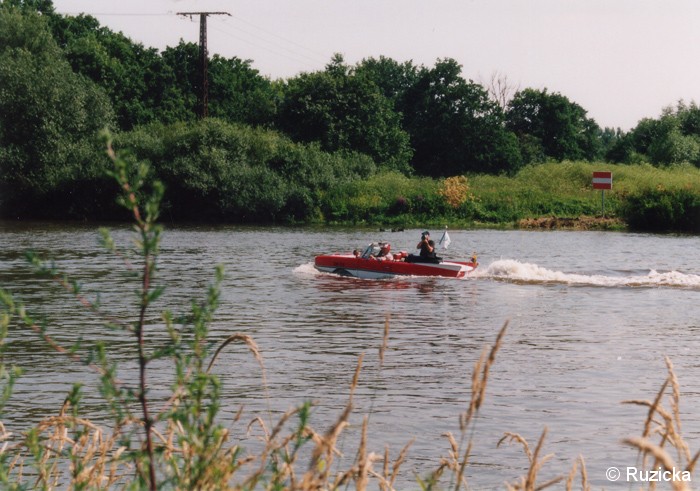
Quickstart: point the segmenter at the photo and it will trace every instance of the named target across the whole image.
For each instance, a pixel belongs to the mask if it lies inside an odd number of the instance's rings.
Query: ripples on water
[[[354,457],[362,415],[371,413],[369,448],[381,453],[387,444],[394,459],[405,444],[415,439],[405,466],[403,488],[416,488],[411,469],[423,475],[436,468],[449,448],[441,433],[459,431],[457,415],[466,409],[473,364],[508,318],[511,326],[492,370],[486,396],[474,433],[475,442],[469,478],[475,489],[492,489],[523,474],[529,463],[518,445],[494,448],[504,431],[518,432],[534,444],[545,426],[550,429],[544,452],[556,454],[541,472],[544,478],[566,473],[579,453],[586,458],[589,478],[594,487],[612,487],[605,479],[605,468],[637,464],[636,453],[620,444],[622,438],[640,435],[646,414],[641,408],[619,404],[622,399],[652,399],[665,379],[664,354],[672,358],[682,389],[683,430],[694,451],[700,447],[698,410],[700,386],[697,298],[700,287],[700,264],[694,237],[587,232],[451,231],[452,245],[444,257],[467,258],[476,249],[481,265],[475,274],[462,280],[435,278],[400,278],[389,280],[359,280],[318,273],[311,267],[314,254],[349,251],[374,240],[389,239],[394,250],[411,250],[421,231],[379,234],[368,230],[299,230],[278,228],[186,227],[165,231],[158,280],[168,288],[159,307],[185,313],[194,292],[202,297],[217,264],[225,265],[226,274],[220,310],[212,327],[212,338],[221,340],[238,331],[253,336],[264,357],[267,391],[263,389],[261,368],[243,346],[228,346],[214,368],[224,383],[225,418],[231,418],[243,404],[246,424],[257,413],[268,419],[308,399],[318,402],[312,420],[320,431],[333,423],[347,402],[348,387],[360,353],[366,354],[351,427],[342,443],[347,468]],[[93,228],[64,226],[0,226],[0,283],[44,316],[54,335],[67,344],[79,338],[107,340],[127,371],[135,369],[129,337],[105,331],[80,313],[63,293],[28,274],[21,252],[29,248],[54,256],[60,266],[80,278],[87,292],[99,291],[111,314],[129,319],[135,302],[127,293],[137,289],[116,259],[102,253]],[[56,411],[74,380],[95,384],[94,376],[50,353],[32,334],[13,330],[10,360],[26,369],[10,408],[10,421],[19,426]],[[151,372],[153,386],[167,388],[171,374],[165,368]],[[391,329],[382,368],[378,356],[387,317]],[[256,435],[246,436],[244,423],[233,429],[253,449]],[[131,235],[127,227],[113,232],[120,243],[128,244]],[[98,397],[87,401],[88,407],[98,412],[101,402]],[[151,320],[155,329],[159,321],[156,309]]]

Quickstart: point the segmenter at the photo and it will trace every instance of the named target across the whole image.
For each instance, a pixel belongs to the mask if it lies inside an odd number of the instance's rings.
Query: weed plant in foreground
[[[132,320],[112,317],[105,306],[89,299],[78,284],[61,273],[55,265],[28,255],[37,274],[51,279],[75,299],[77,306],[107,330],[118,330],[131,336],[137,363],[137,380],[126,380],[105,343],[63,346],[52,335],[51,326],[41,324],[7,292],[0,290],[0,415],[4,412],[21,369],[5,364],[12,348],[5,342],[10,329],[30,330],[68,361],[86,366],[99,375],[99,388],[89,389],[76,383],[55,415],[46,416],[35,426],[13,435],[0,422],[0,483],[4,489],[50,489],[301,490],[365,489],[394,490],[401,483],[412,482],[423,490],[471,489],[468,474],[478,472],[469,467],[475,444],[475,425],[485,400],[489,377],[509,326],[506,321],[492,346],[486,346],[473,367],[470,399],[455,422],[455,433],[445,433],[446,455],[436,456],[434,471],[416,477],[405,465],[411,441],[392,459],[388,448],[375,453],[368,448],[369,415],[364,416],[355,457],[348,465],[339,459],[339,439],[344,432],[356,430],[348,424],[353,410],[354,395],[361,378],[363,355],[359,355],[345,408],[326,431],[318,431],[311,425],[312,404],[306,403],[285,412],[273,426],[258,417],[251,422],[264,430],[264,445],[255,453],[246,452],[219,421],[219,410],[223,402],[218,378],[210,372],[221,351],[232,343],[243,343],[265,371],[261,351],[253,339],[241,332],[212,344],[208,330],[218,305],[222,271],[217,269],[213,283],[202,298],[194,299],[186,316],[162,311],[158,324],[166,326],[161,333],[154,330],[153,302],[165,292],[157,276],[161,228],[156,224],[163,187],[149,179],[149,169],[113,152],[108,141],[108,152],[114,164],[113,176],[121,190],[120,204],[130,211],[135,225],[135,247],[127,250],[118,247],[107,231],[102,231],[103,244],[110,253],[118,255],[138,285]],[[693,455],[681,435],[680,390],[671,361],[667,359],[668,376],[655,398],[649,401],[625,401],[646,408],[647,414],[640,437],[623,442],[638,451],[644,469],[681,470],[693,474],[700,452]],[[532,491],[549,487],[590,489],[584,459],[580,456],[566,473],[542,482],[538,476],[552,455],[545,455],[546,427],[534,448],[519,434],[507,431],[498,444],[515,443],[523,446],[526,473],[512,482],[493,484],[507,489]],[[167,398],[153,400],[148,390],[150,370],[155,361],[172,366],[175,381]],[[98,422],[82,410],[81,401],[85,390],[99,390],[109,417]],[[378,357],[381,370],[390,335],[390,321],[387,317]],[[691,489],[686,481],[671,482],[675,490]]]

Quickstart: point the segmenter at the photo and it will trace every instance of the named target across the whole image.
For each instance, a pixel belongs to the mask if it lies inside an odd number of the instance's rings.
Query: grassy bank
[[[114,148],[129,150],[134,160],[150,164],[150,177],[164,183],[163,212],[170,222],[196,222],[265,224],[333,224],[399,227],[448,226],[455,227],[493,227],[536,226],[539,222],[549,227],[570,223],[570,219],[586,218],[577,222],[604,228],[630,228],[638,230],[700,232],[700,169],[688,164],[660,168],[645,164],[636,165],[578,162],[553,162],[528,166],[513,175],[474,174],[444,178],[409,176],[382,167],[363,154],[344,152],[326,153],[316,144],[297,144],[278,132],[209,119],[195,124],[154,124],[117,135]],[[127,220],[128,215],[113,204],[116,196],[105,174],[110,162],[95,161],[88,169],[75,169],[52,182],[46,173],[39,173],[23,187],[0,184],[0,218],[31,219]],[[605,215],[613,220],[590,220],[601,214],[601,192],[592,189],[592,172],[599,169],[614,172],[613,190],[606,192]]]
[[[513,176],[472,175],[463,180],[461,188],[452,186],[452,201],[448,197],[449,180],[436,180],[425,178],[410,178],[394,173],[385,173],[335,188],[324,197],[323,217],[326,221],[407,226],[417,225],[484,226],[532,226],[540,222],[550,228],[554,222],[565,226],[572,221],[536,220],[545,217],[572,219],[582,217],[588,228],[595,228],[596,220],[601,214],[601,192],[592,188],[592,171],[605,170],[613,172],[613,190],[605,191],[605,220],[597,220],[599,228],[624,228],[627,224],[634,229],[700,231],[698,212],[700,208],[700,169],[687,165],[658,168],[648,165],[621,165],[580,162],[563,162],[528,166]]]

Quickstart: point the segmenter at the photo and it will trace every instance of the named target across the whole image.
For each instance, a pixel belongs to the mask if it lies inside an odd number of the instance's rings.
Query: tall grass
[[[603,213],[601,192],[592,188],[592,172],[600,170],[612,171],[614,179],[613,188],[604,193],[605,216],[615,217],[635,228],[654,230],[667,228],[672,229],[700,231],[700,169],[689,165],[682,165],[660,168],[646,164],[634,165],[622,165],[582,162],[551,162],[524,167],[515,176],[473,175],[465,176],[468,190],[458,206],[451,206],[455,201],[444,190],[449,180],[436,180],[429,178],[407,177],[397,173],[382,173],[331,188],[323,197],[322,214],[326,221],[377,224],[393,224],[410,226],[419,224],[472,226],[482,224],[514,225],[523,219],[543,217],[596,217]]]

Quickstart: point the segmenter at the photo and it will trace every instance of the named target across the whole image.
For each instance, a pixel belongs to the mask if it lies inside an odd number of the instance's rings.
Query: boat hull
[[[438,264],[428,263],[414,263],[402,261],[367,259],[351,255],[335,254],[331,255],[322,255],[315,258],[314,267],[321,272],[332,273],[344,276],[349,276],[366,279],[380,279],[398,276],[433,276],[457,278],[461,278],[475,269],[478,264],[471,262],[444,261]]]

